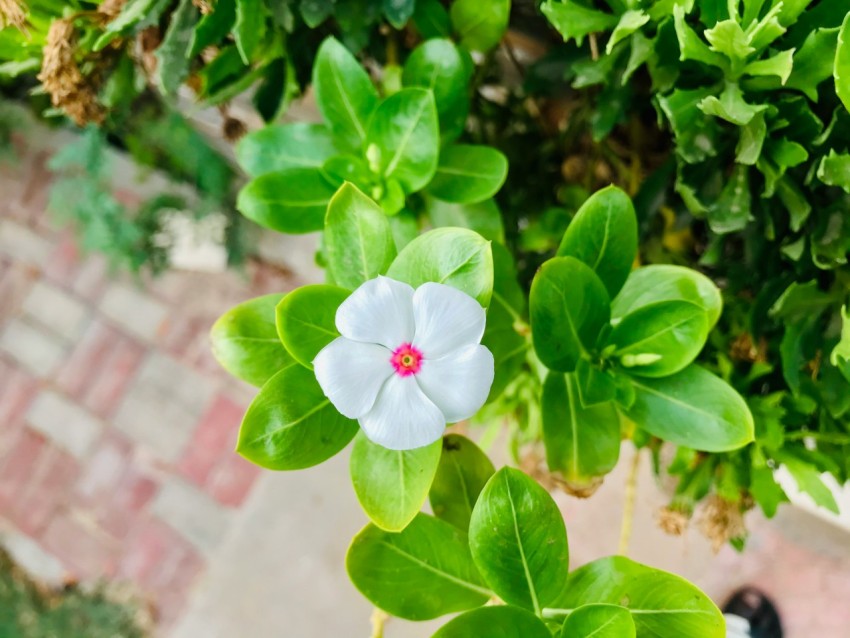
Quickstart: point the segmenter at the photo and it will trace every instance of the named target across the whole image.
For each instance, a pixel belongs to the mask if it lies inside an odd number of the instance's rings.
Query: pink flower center
[[[423,356],[421,351],[408,342],[398,347],[392,354],[390,361],[398,375],[405,377],[417,373],[421,369]]]

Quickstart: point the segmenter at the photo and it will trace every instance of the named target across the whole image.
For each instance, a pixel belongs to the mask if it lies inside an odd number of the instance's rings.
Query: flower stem
[[[637,481],[640,464],[640,449],[635,449],[635,452],[627,479],[625,489],[623,516],[618,551],[619,554],[625,556],[627,553],[632,532],[637,488]]]

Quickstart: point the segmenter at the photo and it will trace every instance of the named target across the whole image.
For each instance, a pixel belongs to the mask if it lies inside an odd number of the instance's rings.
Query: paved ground
[[[349,540],[365,521],[351,491],[344,454],[321,468],[290,474],[260,472],[232,453],[238,424],[252,390],[222,374],[209,354],[206,333],[215,317],[236,302],[267,292],[292,288],[297,278],[272,268],[251,264],[243,274],[174,273],[142,286],[125,278],[111,279],[101,259],[81,256],[67,233],[54,230],[45,214],[45,154],[27,153],[16,166],[0,166],[0,523],[3,541],[27,567],[48,580],[109,578],[133,581],[159,610],[161,635],[177,638],[368,636],[369,608],[344,577],[343,557]],[[772,523],[752,518],[753,536],[744,555],[725,547],[716,559],[696,532],[674,540],[657,530],[652,514],[665,500],[643,463],[630,556],[690,577],[719,600],[737,585],[751,581],[775,595],[785,613],[790,638],[846,638],[850,633],[850,541],[845,534],[789,507]],[[568,525],[574,566],[617,550],[627,458],[592,500],[579,501],[558,494]],[[433,626],[391,621],[387,638],[425,638]],[[277,250],[299,256],[305,273],[310,255],[300,243],[279,245]],[[121,196],[133,199],[132,187]]]

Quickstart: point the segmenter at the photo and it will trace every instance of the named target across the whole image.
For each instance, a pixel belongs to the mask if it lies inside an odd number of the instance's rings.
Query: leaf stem
[[[545,619],[549,619],[564,618],[570,615],[575,609],[549,608],[544,608],[542,611],[542,617]]]
[[[384,627],[386,622],[389,618],[388,614],[382,610],[376,607],[373,611],[370,621],[372,626],[372,632],[370,638],[383,638],[384,634]]]
[[[637,482],[641,456],[640,449],[636,448],[632,461],[625,487],[623,514],[618,550],[619,554],[625,556],[627,553],[632,533],[637,487]]]

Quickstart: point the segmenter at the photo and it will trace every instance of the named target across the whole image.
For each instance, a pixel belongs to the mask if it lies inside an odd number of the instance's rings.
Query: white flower
[[[362,284],[339,307],[336,314],[336,327],[342,335],[325,347],[313,361],[316,377],[325,394],[341,414],[358,421],[369,439],[389,449],[404,450],[425,446],[439,439],[447,424],[472,417],[485,402],[494,378],[494,360],[489,350],[480,344],[485,326],[485,311],[472,297],[452,287],[436,283],[425,283],[415,290],[407,284],[380,276]]]

